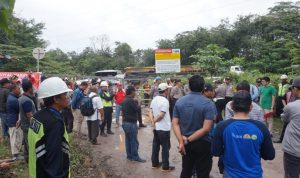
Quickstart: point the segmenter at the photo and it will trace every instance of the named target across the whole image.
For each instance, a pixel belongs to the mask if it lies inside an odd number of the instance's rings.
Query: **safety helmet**
[[[46,79],[41,83],[37,92],[38,94],[38,98],[46,98],[58,95],[64,93],[72,91],[72,90],[68,88],[66,84],[61,78],[57,77],[52,77],[47,79]]]
[[[288,76],[284,74],[285,75],[281,75],[280,79],[288,79]]]
[[[102,81],[100,85],[100,87],[108,87],[108,85],[107,81]]]

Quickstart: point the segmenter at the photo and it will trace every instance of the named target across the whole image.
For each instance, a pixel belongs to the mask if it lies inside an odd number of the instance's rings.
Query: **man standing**
[[[87,121],[88,135],[89,140],[92,144],[96,145],[97,143],[97,138],[99,134],[99,121],[103,119],[104,118],[104,114],[103,107],[101,99],[98,95],[97,92],[98,92],[98,88],[96,86],[92,86],[90,89],[89,99],[90,97],[92,100],[93,109],[95,110],[93,114],[93,115],[87,117]]]
[[[173,113],[173,109],[177,100],[183,96],[183,93],[181,81],[180,79],[175,79],[175,86],[171,88],[170,97],[170,115],[172,119]]]
[[[227,77],[224,79],[224,83],[226,90],[225,98],[226,104],[230,101],[231,101],[234,94],[233,91],[233,87],[231,83],[231,78]]]
[[[28,161],[28,132],[30,124],[30,121],[33,116],[36,112],[36,108],[33,100],[34,94],[33,84],[29,81],[22,83],[22,88],[24,92],[22,96],[19,99],[20,116],[21,122],[21,128],[23,132],[24,153],[24,158],[27,163]]]
[[[300,174],[300,128],[300,76],[298,76],[298,77],[294,79],[292,86],[293,93],[294,93],[296,97],[295,101],[290,103],[284,108],[284,112],[281,116],[284,122],[288,123],[282,145],[284,153],[284,162],[285,178],[299,178]]]
[[[139,143],[137,138],[138,130],[137,122],[138,118],[138,112],[140,108],[136,102],[134,100],[135,94],[136,96],[135,89],[133,86],[129,86],[126,90],[126,97],[122,103],[122,108],[123,118],[122,127],[125,133],[125,142],[127,157],[128,160],[133,161],[142,162],[142,163],[146,162],[145,160],[141,159],[138,153],[138,151]]]
[[[284,107],[282,103],[283,96],[288,92],[290,86],[288,82],[288,76],[286,75],[281,75],[280,80],[281,78],[281,83],[278,84],[278,95],[276,101],[276,115],[279,116],[281,115],[283,111],[283,107]]]
[[[7,124],[9,128],[10,142],[12,155],[16,160],[19,156],[19,153],[21,149],[22,145],[22,140],[23,136],[22,135],[22,130],[18,127],[20,127],[19,112],[19,106],[18,97],[20,96],[21,92],[19,85],[13,84],[10,87],[10,93],[7,99],[6,107],[7,109]]]
[[[154,84],[152,88],[151,87],[150,95],[152,99],[157,96],[159,95],[158,88],[158,86],[161,82],[161,77],[156,77],[154,81]]]
[[[216,108],[213,102],[209,99],[201,95],[201,93],[203,90],[205,82],[203,78],[198,75],[194,75],[189,80],[189,85],[191,93],[179,99],[176,103],[174,109],[172,125],[173,123],[173,129],[179,143],[179,151],[182,155],[182,167],[181,178],[189,178],[192,176],[194,167],[196,170],[198,178],[208,178],[212,167],[211,144],[211,138],[209,134],[216,116]]]
[[[226,104],[226,99],[225,101],[226,93],[226,87],[225,85],[220,82],[222,81],[217,81],[217,86],[215,90],[215,97],[216,101],[215,103],[217,110],[218,115],[217,116],[216,123],[217,123],[223,120],[223,118],[222,113],[225,108]]]
[[[151,85],[149,84],[149,80],[147,79],[145,84],[143,85],[144,93],[145,105],[148,106],[149,101],[150,97]]]
[[[118,83],[116,84],[117,86],[117,90],[114,97],[116,106],[115,109],[116,107],[115,111],[115,115],[116,123],[117,127],[119,127],[119,119],[121,111],[121,104],[123,100],[124,100],[126,95],[124,89],[122,87],[122,83]]]
[[[259,105],[252,101],[252,108],[250,112],[249,113],[249,118],[255,120],[259,121],[263,123],[265,123],[263,111],[261,107]],[[225,116],[224,120],[226,120],[230,119],[234,116],[234,112],[232,106],[232,102],[228,102],[225,109]],[[237,91],[246,91],[250,93],[250,86],[248,82],[246,81],[241,81],[237,86]],[[252,99],[252,96],[251,97]]]
[[[38,97],[44,100],[45,108],[35,114],[31,120],[28,133],[29,155],[29,178],[44,178],[49,177],[53,178],[55,177],[66,178],[70,177],[70,156],[68,135],[65,128],[63,117],[61,113],[62,109],[69,105],[69,98],[67,92],[72,91],[67,86],[63,80],[57,77],[52,77],[43,81],[40,85],[38,91]]]
[[[73,113],[75,120],[75,129],[79,135],[81,135],[81,131],[82,123],[84,119],[83,115],[81,113],[80,109],[81,101],[83,98],[85,94],[84,93],[85,91],[88,87],[88,83],[86,82],[81,82],[80,86],[73,92],[72,100],[71,105],[72,105]]]
[[[270,84],[270,79],[269,77],[265,77],[263,78],[262,79],[262,85],[260,88],[260,104],[264,112],[264,117],[268,126],[269,131],[271,134],[272,137],[273,123],[273,115],[275,103],[276,93],[276,89],[271,85]]]
[[[224,170],[224,177],[227,178],[233,177],[252,178],[262,178],[262,174],[261,157],[265,160],[273,160],[275,157],[275,150],[272,143],[269,131],[267,129],[261,122],[249,119],[249,113],[251,109],[251,102],[252,104],[251,96],[248,91],[238,91],[233,98],[232,107],[235,115],[230,119],[219,123],[216,128],[212,146],[212,154],[215,156],[223,156]]]
[[[152,127],[154,127],[153,133],[154,133],[152,149],[152,166],[153,168],[157,168],[160,166],[159,161],[159,154],[160,146],[162,146],[162,171],[171,171],[175,169],[175,167],[169,165],[169,151],[171,146],[170,143],[170,139],[171,121],[169,111],[169,103],[167,99],[168,93],[168,84],[166,83],[161,83],[158,87],[160,95],[154,98],[151,103],[150,108],[150,118]]]
[[[112,117],[113,108],[112,101],[113,103],[114,94],[111,94],[108,90],[108,84],[106,81],[102,81],[100,85],[101,89],[102,87],[102,93],[101,91],[100,95],[102,102],[104,109],[103,107],[104,113],[104,119],[100,127],[101,131],[101,136],[106,137],[108,133],[109,134],[115,134],[111,131]],[[105,126],[107,126],[107,134],[104,133]]]
[[[139,91],[140,84],[139,80],[138,82],[135,82],[134,85],[136,92],[136,94],[134,98],[135,102],[137,102],[137,103],[139,107],[140,108],[138,112],[138,116],[139,128],[145,127],[147,126],[143,124],[142,119],[142,107],[141,109],[142,103]]]
[[[7,117],[6,106],[7,98],[10,92],[9,90],[10,86],[10,82],[7,78],[3,78],[0,82],[0,116],[1,120],[2,132],[3,137],[8,139],[9,137],[9,129],[7,125]]]

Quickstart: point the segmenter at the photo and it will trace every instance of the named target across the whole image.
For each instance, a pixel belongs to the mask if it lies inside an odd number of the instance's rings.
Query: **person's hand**
[[[19,128],[21,124],[21,120],[19,119],[16,124],[16,128],[18,129]]]
[[[179,143],[178,150],[181,155],[186,155],[185,147],[184,143]]]
[[[10,167],[12,163],[10,162],[4,162],[0,164],[0,168],[2,169],[6,169]]]
[[[188,143],[188,138],[186,136],[182,136],[184,145],[187,145]]]

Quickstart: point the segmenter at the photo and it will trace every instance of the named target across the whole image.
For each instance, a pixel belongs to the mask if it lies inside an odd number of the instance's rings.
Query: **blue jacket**
[[[7,123],[8,127],[15,127],[17,122],[19,118],[19,106],[18,97],[11,93],[8,96],[6,105],[7,117]]]
[[[82,99],[84,96],[83,92],[79,89],[81,88],[77,88],[76,91],[75,89],[72,97],[72,101],[71,103],[72,109],[78,109],[80,108],[80,104]]]

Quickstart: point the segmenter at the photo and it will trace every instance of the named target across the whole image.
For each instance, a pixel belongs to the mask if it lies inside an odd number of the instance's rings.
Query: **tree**
[[[161,39],[157,41],[156,40],[157,48],[162,49],[170,48],[174,48],[174,42],[172,40],[166,39]]]
[[[10,31],[9,30],[9,20],[12,14],[15,2],[15,0],[0,0],[0,30],[2,30],[6,32]]]
[[[210,74],[211,78],[221,69],[224,68],[225,62],[223,57],[222,56],[228,52],[228,49],[224,48],[221,47],[216,44],[209,44],[208,46],[203,49],[200,48],[196,50],[196,54],[192,56],[194,58],[198,61],[194,62],[194,65],[206,71]]]

